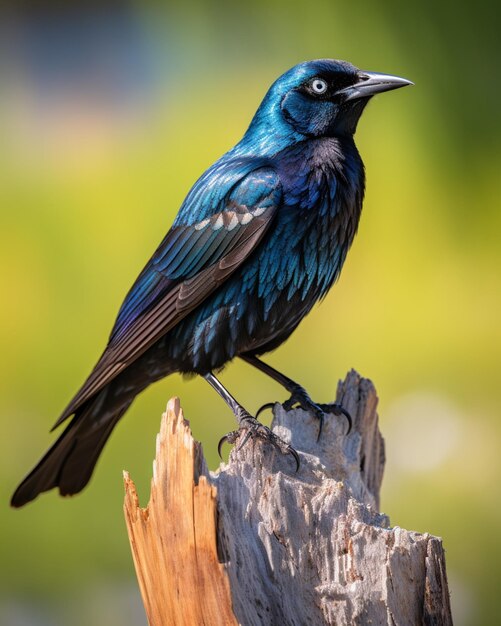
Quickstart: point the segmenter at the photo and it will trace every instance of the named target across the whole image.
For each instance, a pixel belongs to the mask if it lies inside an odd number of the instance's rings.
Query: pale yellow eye
[[[312,91],[317,94],[322,94],[326,92],[327,90],[327,83],[326,81],[322,79],[317,78],[312,80],[311,87]]]

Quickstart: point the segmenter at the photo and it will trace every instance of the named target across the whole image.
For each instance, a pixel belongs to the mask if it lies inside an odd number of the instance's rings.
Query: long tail
[[[131,392],[130,387],[128,393],[120,392],[112,382],[88,402],[78,409],[68,426],[36,466],[19,485],[11,500],[11,506],[20,507],[34,499],[42,492],[58,487],[61,495],[71,495],[80,492],[89,481],[99,456],[114,427],[132,402],[139,390]]]

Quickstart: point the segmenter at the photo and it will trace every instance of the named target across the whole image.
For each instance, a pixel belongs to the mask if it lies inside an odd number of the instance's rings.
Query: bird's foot
[[[233,444],[240,440],[237,450],[239,450],[251,439],[264,441],[271,444],[283,454],[290,454],[294,459],[296,463],[296,472],[299,470],[300,464],[299,456],[296,450],[271,431],[271,429],[265,426],[245,411],[241,410],[237,416],[239,422],[239,426],[238,430],[232,431],[227,434],[219,441],[218,450],[219,455],[221,458],[221,450],[223,443],[227,442]]]
[[[348,411],[340,405],[336,403],[324,404],[317,404],[312,400],[304,388],[299,385],[295,384],[294,387],[289,389],[291,392],[291,397],[282,404],[283,408],[287,411],[299,407],[308,412],[313,414],[319,421],[319,429],[317,441],[320,437],[322,430],[324,418],[326,413],[331,413],[339,416],[343,415],[346,419],[348,423],[348,429],[346,435],[349,434],[352,428],[352,419]],[[274,407],[273,403],[267,403],[257,411],[256,418],[263,410]]]

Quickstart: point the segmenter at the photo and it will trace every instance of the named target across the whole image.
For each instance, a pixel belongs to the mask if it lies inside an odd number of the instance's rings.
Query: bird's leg
[[[245,410],[212,373],[209,373],[203,376],[207,382],[212,386],[232,410],[238,422],[239,430],[231,431],[220,440],[218,446],[218,452],[221,457],[221,449],[222,445],[225,441],[232,444],[236,442],[242,435],[243,437],[238,447],[239,450],[247,443],[249,439],[260,439],[270,443],[283,454],[292,454],[297,466],[296,471],[299,469],[300,462],[298,454],[296,450],[276,435],[267,427],[262,424]]]
[[[348,420],[348,428],[347,435],[351,431],[352,425],[352,420],[350,415],[347,410],[337,403],[323,404],[318,404],[314,402],[304,388],[274,368],[254,356],[242,355],[241,358],[272,378],[290,392],[291,396],[283,405],[284,409],[288,411],[297,405],[306,411],[311,412],[319,419],[319,431],[318,438],[320,437],[325,413],[332,413],[336,415],[342,415]],[[258,410],[256,417],[264,410],[273,406],[273,403],[267,403]]]

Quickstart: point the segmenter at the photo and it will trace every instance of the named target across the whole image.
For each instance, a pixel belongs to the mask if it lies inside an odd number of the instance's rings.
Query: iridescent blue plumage
[[[290,388],[293,383],[255,358],[281,344],[331,286],[339,274],[358,226],[364,190],[364,169],[353,139],[357,121],[372,94],[409,84],[404,79],[362,72],[344,61],[321,60],[297,65],[272,84],[242,140],[204,173],[189,192],[171,228],[129,292],[119,312],[106,349],[90,375],[55,425],[74,415],[72,421],[48,453],[17,489],[12,501],[17,507],[56,485],[63,494],[76,493],[86,485],[101,450],[113,428],[137,394],[154,381],[174,372],[203,374],[234,410],[241,424],[252,419],[211,374],[236,356],[241,356]]]

